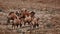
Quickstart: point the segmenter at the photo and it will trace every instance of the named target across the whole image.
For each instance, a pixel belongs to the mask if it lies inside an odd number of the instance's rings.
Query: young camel
[[[34,29],[36,26],[39,27],[39,18],[34,18],[36,17],[32,18],[32,22],[31,22]]]
[[[17,18],[15,18],[12,24],[12,29],[14,26],[14,30],[16,25],[18,29],[19,24],[21,28],[22,26],[22,25],[21,21],[22,23],[21,19]]]
[[[30,25],[32,20],[32,18],[29,14],[29,16],[26,16],[24,20],[24,26],[27,22],[28,24],[29,25]]]

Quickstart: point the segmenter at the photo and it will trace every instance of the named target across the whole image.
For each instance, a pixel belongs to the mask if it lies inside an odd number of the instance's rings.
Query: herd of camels
[[[33,27],[33,28],[37,26],[38,28],[39,26],[39,22],[40,18],[36,18],[35,14],[37,14],[33,11],[30,11],[26,9],[22,9],[24,10],[14,12],[10,12],[7,17],[8,18],[7,23],[8,24],[12,23],[10,24],[12,24],[12,29],[14,26],[14,29],[16,25],[18,29],[18,26],[22,27],[23,23],[25,26],[27,22],[28,24],[29,25]]]

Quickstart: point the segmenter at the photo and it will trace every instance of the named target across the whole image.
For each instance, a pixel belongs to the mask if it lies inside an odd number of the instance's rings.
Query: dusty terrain
[[[14,8],[23,8],[23,7],[27,8],[31,8],[40,9],[44,7],[50,8],[48,7],[53,8],[60,9],[60,0],[0,0],[0,7],[4,9],[8,9],[12,8],[16,9]]]
[[[0,0],[0,9],[4,10],[1,12],[0,13],[0,25],[1,23],[0,28],[0,34],[17,34],[21,34],[19,29],[16,30],[18,31],[14,30],[8,28],[11,28],[11,26],[9,25],[3,25],[6,24],[7,20],[7,15],[10,11],[10,9],[15,10],[17,10],[23,8],[27,8],[29,10],[35,11],[36,15],[36,16],[40,18],[40,23],[39,21],[40,25],[40,28],[38,29],[32,30],[31,32],[27,31],[26,30],[25,34],[60,34],[60,0]],[[27,28],[23,28],[24,32]],[[6,12],[3,12],[5,11],[6,9]],[[9,26],[10,27],[8,27],[8,26]],[[25,30],[24,31],[24,29],[25,29]],[[18,32],[19,32],[20,33],[18,33]]]

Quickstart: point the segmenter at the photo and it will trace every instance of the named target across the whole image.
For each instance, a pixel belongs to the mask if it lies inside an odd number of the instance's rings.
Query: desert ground
[[[0,0],[0,34],[60,34],[60,0]],[[9,12],[22,9],[23,8],[25,8],[31,11],[33,11],[37,14],[35,16],[40,18],[40,23],[39,21],[40,27],[39,28],[30,30],[31,31],[27,31],[27,30],[32,28],[28,27],[27,27],[15,29],[10,29],[12,28],[11,25],[5,25],[7,22],[7,16]]]

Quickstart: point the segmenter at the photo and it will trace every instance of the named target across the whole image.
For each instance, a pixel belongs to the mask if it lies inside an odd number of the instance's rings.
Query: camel
[[[32,22],[31,22],[34,29],[36,26],[39,27],[39,18],[37,18],[33,17],[32,20]]]
[[[14,30],[16,25],[18,29],[19,24],[21,28],[22,26],[22,22],[21,24],[22,20],[18,18],[15,18],[13,22],[12,23],[12,29],[14,26]]]
[[[10,12],[7,17],[8,18],[7,22],[9,25],[10,21],[11,20],[15,20],[13,19],[17,18],[17,16],[14,12]]]

